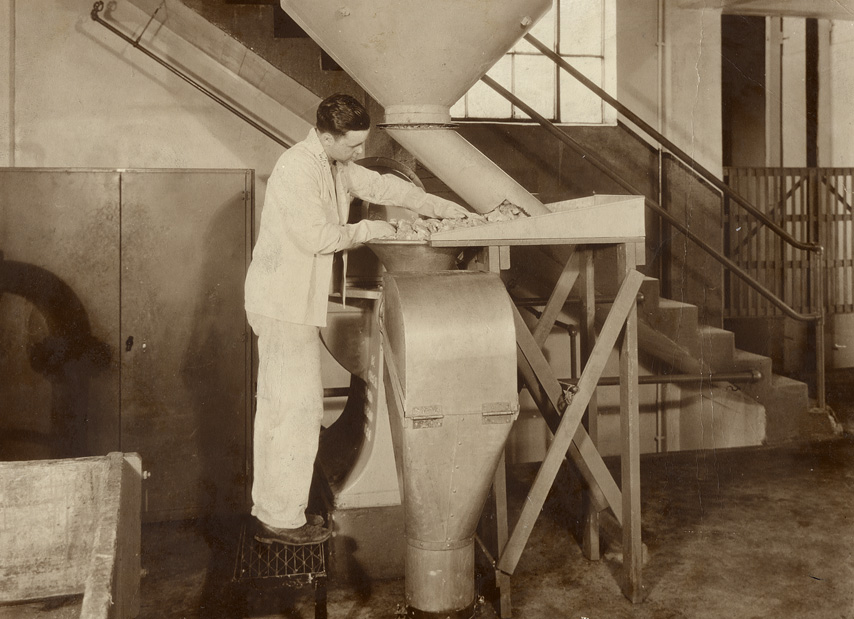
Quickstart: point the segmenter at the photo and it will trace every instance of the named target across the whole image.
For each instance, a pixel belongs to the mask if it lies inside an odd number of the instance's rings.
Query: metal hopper
[[[539,201],[452,129],[449,109],[496,61],[520,39],[552,5],[551,0],[508,0],[488,2],[481,0],[434,0],[430,2],[411,0],[314,0],[310,1],[282,0],[282,8],[385,109],[385,128],[393,137],[478,212],[489,212],[505,199],[522,207],[531,215],[547,212]]]
[[[516,380],[516,348],[512,304],[497,274],[471,271],[447,271],[431,274],[412,272],[386,273],[382,318],[385,383],[397,464],[403,489],[406,538],[406,601],[408,616],[468,618],[474,613],[474,534],[498,461],[519,407]]]

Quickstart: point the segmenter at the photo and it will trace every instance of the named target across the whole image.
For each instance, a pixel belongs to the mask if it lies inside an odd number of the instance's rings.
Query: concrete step
[[[809,415],[810,405],[807,385],[799,381],[778,375],[771,375],[771,387],[763,403],[766,409],[767,425],[767,442],[773,444],[796,439],[800,437],[801,422],[804,415]]]
[[[695,351],[699,359],[714,372],[732,366],[735,349],[735,338],[732,332],[719,328],[706,325],[698,327],[699,339],[699,349]]]
[[[641,313],[640,318],[656,330],[680,346],[693,353],[698,352],[700,344],[698,328],[698,308],[694,305],[689,304],[664,298],[659,298],[655,308],[644,308]]]
[[[772,389],[772,361],[769,357],[735,348],[731,366],[723,368],[720,371],[757,371],[761,373],[761,379],[754,383],[743,383],[739,385],[743,391],[761,403],[766,401]]]
[[[735,348],[730,366],[722,366],[722,370],[734,371],[757,370],[761,372],[763,376],[763,380],[770,380],[772,373],[772,362],[770,357]]]
[[[668,420],[666,433],[669,450],[721,449],[761,445],[766,439],[769,424],[765,408],[740,390],[733,390],[728,384],[713,384],[710,389],[706,388],[700,391],[684,392],[678,416],[673,416],[673,420]]]
[[[703,372],[732,372],[752,370],[761,372],[761,380],[734,385],[716,384],[710,392],[687,395],[678,419],[686,423],[678,440],[675,435],[670,437],[680,444],[680,449],[706,448],[712,445],[734,447],[762,442],[777,443],[796,439],[808,429],[816,426],[815,415],[810,416],[807,384],[774,374],[770,357],[737,349],[735,345],[735,334],[729,330],[698,324],[698,308],[693,305],[661,297],[654,289],[658,281],[650,277],[643,282],[644,304],[640,307],[642,351],[674,364],[678,371],[693,372],[692,368],[701,367]],[[703,433],[696,433],[696,427],[704,428]],[[691,388],[685,388],[683,393],[690,394]]]
[[[643,280],[641,285],[640,292],[643,296],[643,300],[639,308],[639,313],[642,314],[646,311],[653,312],[657,310],[660,300],[660,280],[652,277],[646,276]]]

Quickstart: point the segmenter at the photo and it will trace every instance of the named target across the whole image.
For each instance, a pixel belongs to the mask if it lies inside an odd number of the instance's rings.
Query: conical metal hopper
[[[391,135],[478,212],[488,212],[506,199],[521,206],[532,215],[548,213],[539,201],[449,127],[451,106],[508,50],[521,38],[552,5],[552,0],[342,0],[281,0],[282,8],[386,110],[385,122]]]
[[[368,92],[386,108],[387,122],[449,122],[448,109],[552,6],[552,0],[431,0],[427,2],[420,0],[282,0],[282,8]]]

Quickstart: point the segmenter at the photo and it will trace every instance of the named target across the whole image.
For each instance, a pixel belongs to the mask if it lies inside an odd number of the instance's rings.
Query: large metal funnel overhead
[[[282,8],[385,108],[387,123],[407,122],[444,123],[451,121],[447,110],[552,6],[552,0],[429,0],[282,0]]]
[[[385,109],[385,124],[393,138],[402,144],[478,212],[493,210],[504,198],[520,205],[531,214],[549,212],[537,200],[454,131],[449,130],[450,108],[496,61],[520,39],[552,5],[551,0],[312,0],[282,0],[281,7]]]

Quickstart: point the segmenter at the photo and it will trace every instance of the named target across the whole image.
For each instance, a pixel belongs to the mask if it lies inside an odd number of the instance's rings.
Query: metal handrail
[[[799,241],[726,184],[710,171],[624,105],[569,64],[561,57],[530,34],[526,34],[523,38],[547,57],[607,103],[678,157],[694,172],[740,205],[794,247],[808,251],[821,252],[821,245]]]
[[[772,292],[757,282],[734,262],[709,245],[651,198],[644,196],[647,207],[661,217],[723,265],[732,271],[763,296],[793,319],[801,321],[811,321],[816,318],[816,314],[802,314],[794,310]],[[488,76],[484,76],[480,79],[530,116],[557,138],[575,150],[628,192],[635,195],[643,195],[643,193],[610,169],[610,167],[594,153],[586,149],[573,138],[562,131],[518,97],[507,90]]]
[[[159,8],[152,14],[147,25],[136,39],[131,38],[100,17],[100,13],[104,8],[104,1],[98,0],[94,4],[90,14],[91,19],[103,26],[116,35],[201,92],[249,124],[284,148],[288,148],[292,145],[284,141],[267,129],[216,94],[199,83],[192,78],[142,46],[139,42],[148,26],[157,14]]]
[[[814,273],[819,301],[816,305],[818,311],[814,314],[803,314],[796,311],[771,291],[751,277],[734,262],[719,252],[695,234],[654,200],[647,196],[617,174],[597,155],[583,146],[548,120],[517,96],[503,87],[487,75],[483,75],[480,80],[514,105],[522,110],[551,134],[583,157],[630,194],[643,195],[646,207],[658,215],[739,278],[791,318],[803,322],[814,322],[816,326],[817,404],[822,410],[825,406],[824,353],[823,331],[825,318],[823,306],[824,284],[821,272]],[[823,252],[823,246],[797,242],[800,248],[815,252],[820,256]]]
[[[783,207],[786,203],[803,185],[807,177],[801,179],[791,187],[773,207],[768,209],[769,215],[777,210],[778,207]],[[739,252],[753,240],[759,233],[761,226],[761,222],[755,225],[751,224],[751,228],[745,233],[744,237],[738,245],[730,250],[732,251]]]
[[[773,231],[778,237],[795,248],[810,252],[816,256],[810,263],[816,287],[815,314],[800,314],[746,273],[733,262],[709,246],[672,217],[661,206],[650,199],[645,197],[646,205],[742,280],[790,317],[796,320],[815,323],[816,335],[816,387],[818,408],[825,408],[825,352],[824,348],[825,300],[825,286],[822,266],[824,249],[820,244],[802,242],[794,237],[666,137],[568,63],[556,53],[530,34],[525,34],[524,39],[578,81],[676,156],[695,174],[716,188]],[[608,169],[599,167],[623,187],[629,184],[617,178]],[[564,136],[553,124],[540,116],[556,132]],[[593,155],[581,147],[587,159],[593,160]],[[532,111],[525,110],[533,118]]]
[[[832,196],[849,211],[854,210],[854,205],[848,201],[845,195],[839,191],[835,185],[829,181],[827,177],[842,175],[849,176],[854,175],[854,168],[824,167],[776,167],[772,168],[760,166],[726,166],[725,170],[740,172],[748,171],[761,173],[771,176],[791,175],[793,171],[805,176],[785,194],[786,199],[807,180],[809,172],[817,171],[817,180],[828,187]],[[744,178],[739,173],[738,178]]]

